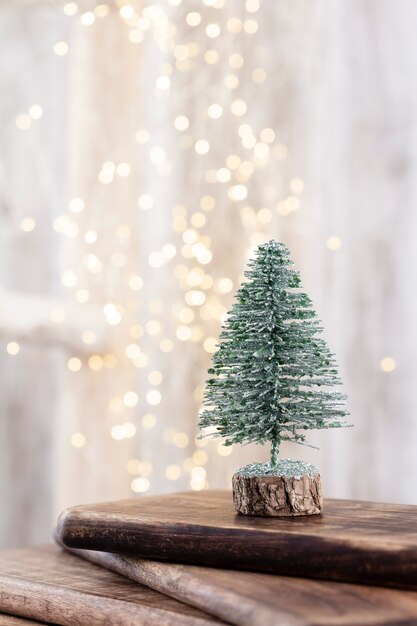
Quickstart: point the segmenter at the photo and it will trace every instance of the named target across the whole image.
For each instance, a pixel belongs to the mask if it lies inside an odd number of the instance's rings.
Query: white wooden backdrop
[[[229,307],[251,248],[270,236],[287,241],[326,328],[328,341],[338,356],[355,429],[313,434],[320,451],[287,447],[283,453],[315,462],[322,470],[327,495],[413,503],[417,502],[416,405],[417,221],[416,204],[417,42],[414,31],[417,7],[411,0],[308,0],[262,2],[258,12],[255,1],[202,3],[196,0],[156,4],[146,16],[155,35],[138,44],[129,40],[129,10],[122,17],[112,4],[109,15],[84,26],[79,18],[95,6],[86,2],[74,17],[66,15],[56,3],[3,3],[0,7],[1,198],[0,215],[0,408],[0,545],[20,545],[48,539],[56,514],[65,506],[85,501],[132,496],[132,480],[137,492],[156,493],[181,489],[229,486],[232,471],[241,464],[266,457],[268,451],[253,447],[237,448],[227,457],[214,441],[201,448],[195,442],[202,387],[210,357],[204,340],[218,336],[221,315]],[[244,202],[227,195],[231,184],[209,183],[215,168],[224,167],[228,155],[250,154],[241,144],[238,126],[248,123],[255,134],[268,127],[277,133],[268,158],[255,162]],[[189,279],[203,279],[206,306],[185,306],[184,278],[194,265],[200,270]],[[207,221],[194,229],[201,245],[195,260],[184,243],[184,215],[196,225],[204,219],[194,213],[203,213]],[[105,162],[128,163],[129,175],[109,174],[113,181],[104,185],[98,178]],[[115,440],[113,427],[128,423],[136,427],[136,435]],[[211,103],[221,103],[224,115],[214,122],[206,116]],[[189,119],[189,132],[178,133],[173,122],[181,114]],[[199,139],[209,140],[209,154],[198,155],[191,146]],[[244,117],[229,114],[236,98],[247,103]],[[81,213],[68,211],[69,200],[81,197],[86,207]],[[204,29],[213,22],[221,27],[221,36],[208,39]],[[161,392],[162,402],[154,407],[146,400],[151,389]],[[41,119],[28,119],[28,111],[35,103],[44,109]],[[191,11],[201,13],[201,24],[189,27],[186,16]],[[132,343],[142,351],[135,364],[125,351]],[[218,63],[204,62],[205,51],[219,50]],[[54,54],[54,46],[63,41],[70,47],[66,55]],[[395,359],[394,371],[382,371],[381,359]],[[128,391],[138,395],[133,408],[122,401]],[[70,444],[75,432],[86,438],[82,448]],[[219,289],[221,278],[233,280],[233,291]],[[205,205],[200,209],[201,196],[213,196],[216,206]],[[231,73],[240,83],[232,89],[224,84]],[[154,207],[142,211],[136,200],[146,204],[149,195]],[[169,40],[175,40],[177,64],[173,63]],[[191,60],[180,57],[191,41]],[[247,25],[244,20],[258,20],[258,31]],[[68,369],[69,358],[79,367],[77,373]],[[139,15],[143,6],[131,3]]]

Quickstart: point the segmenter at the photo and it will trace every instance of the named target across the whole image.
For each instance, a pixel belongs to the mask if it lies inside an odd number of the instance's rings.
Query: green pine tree
[[[245,275],[247,279],[239,289],[234,303],[221,332],[219,350],[213,355],[213,362],[206,385],[205,408],[201,415],[200,428],[215,427],[214,435],[225,438],[225,445],[255,442],[261,444],[271,441],[271,467],[276,465],[279,446],[283,440],[305,445],[305,430],[349,426],[342,420],[348,414],[344,408],[345,395],[328,388],[340,383],[334,358],[324,339],[319,337],[322,330],[308,295],[302,292],[299,273],[293,269],[288,249],[284,244],[272,241],[260,246]]]

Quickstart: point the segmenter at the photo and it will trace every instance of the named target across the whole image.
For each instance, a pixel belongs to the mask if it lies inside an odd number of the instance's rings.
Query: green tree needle
[[[321,335],[322,328],[307,294],[301,291],[300,275],[293,267],[288,248],[282,243],[271,241],[260,246],[245,275],[247,279],[237,292],[236,299],[222,329],[218,351],[214,354],[205,393],[205,408],[201,414],[200,428],[211,427],[212,434],[223,437],[226,445],[255,442],[259,444],[271,442],[271,466],[276,466],[280,442],[287,441],[306,445],[306,430],[350,426],[342,419],[348,414],[344,407],[346,396],[332,388],[340,382],[334,357]]]

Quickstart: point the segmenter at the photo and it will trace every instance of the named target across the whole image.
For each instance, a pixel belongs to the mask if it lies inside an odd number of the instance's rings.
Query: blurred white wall
[[[0,545],[19,545],[48,539],[56,514],[66,505],[135,494],[229,486],[233,470],[245,463],[266,458],[269,450],[253,446],[224,449],[218,441],[196,441],[198,416],[206,372],[224,313],[229,309],[251,249],[268,238],[286,241],[326,328],[326,336],[339,361],[355,429],[315,432],[310,439],[321,451],[288,446],[281,453],[317,463],[322,472],[327,496],[416,503],[417,491],[412,478],[417,472],[416,377],[416,200],[417,44],[413,30],[417,7],[411,0],[329,0],[284,2],[163,0],[151,3],[3,3],[0,7],[0,187],[0,408]]]

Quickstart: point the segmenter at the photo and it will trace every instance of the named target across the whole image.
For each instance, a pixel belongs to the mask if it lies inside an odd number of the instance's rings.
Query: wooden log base
[[[284,517],[315,515],[321,513],[323,506],[323,498],[320,474],[314,471],[300,475],[291,472],[280,475],[279,471],[274,473],[268,468],[269,464],[263,464],[270,470],[261,474],[262,465],[244,467],[233,475],[233,500],[236,511],[243,515],[274,517]]]

